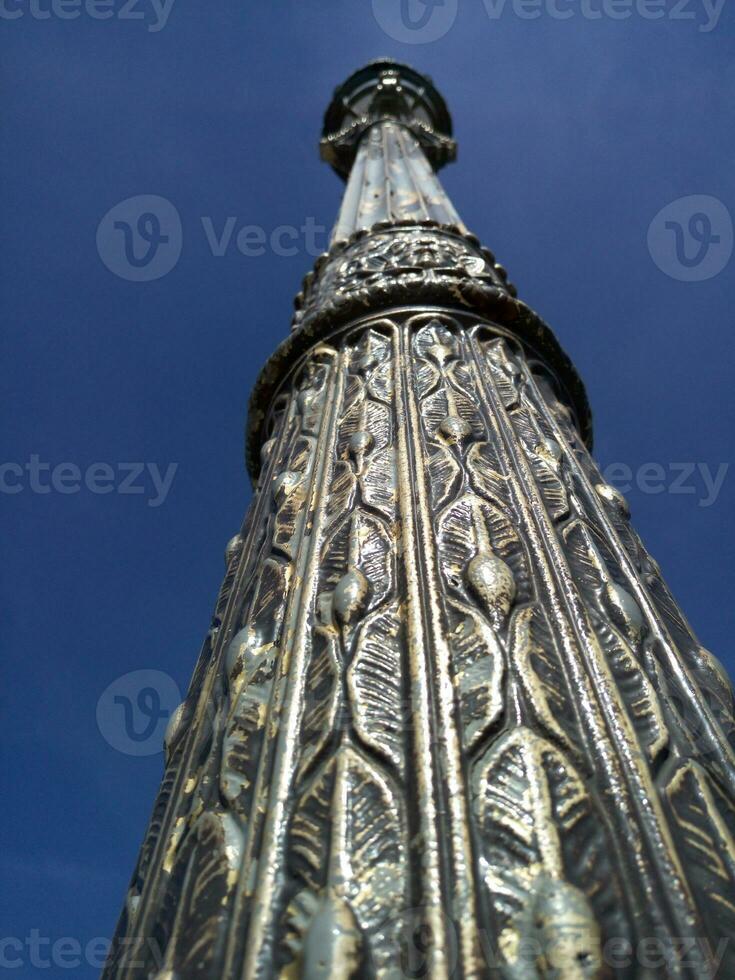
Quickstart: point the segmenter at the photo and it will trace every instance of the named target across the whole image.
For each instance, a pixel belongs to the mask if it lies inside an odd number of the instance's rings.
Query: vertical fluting
[[[230,980],[308,977],[501,977],[517,980],[728,977],[735,971],[735,764],[732,690],[715,658],[701,648],[628,520],[627,502],[602,478],[588,451],[589,418],[583,387],[547,325],[513,296],[492,255],[465,231],[434,170],[453,153],[448,115],[428,79],[385,61],[361,70],[339,90],[327,116],[323,153],[348,180],[329,251],[305,282],[292,332],[263,370],[252,401],[248,456],[257,489],[243,528],[227,547],[225,579],[192,684],[166,735],[166,770],[105,973],[107,980]]]
[[[357,153],[347,184],[338,216],[331,235],[331,243],[349,238],[357,227],[358,214],[364,191],[365,175],[367,159],[367,142],[363,140]]]
[[[346,240],[357,231],[366,230],[381,221],[432,221],[466,230],[456,211],[427,160],[415,136],[404,126],[389,119],[373,124],[361,137],[353,166],[349,176],[341,208],[332,233],[332,242]]]

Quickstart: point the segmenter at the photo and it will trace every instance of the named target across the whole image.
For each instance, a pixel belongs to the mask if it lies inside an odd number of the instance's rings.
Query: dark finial
[[[456,144],[452,137],[452,121],[444,100],[429,78],[406,65],[387,59],[381,59],[370,63],[354,73],[337,89],[325,114],[320,150],[321,156],[343,179],[348,176],[362,134],[377,122],[386,119],[394,119],[411,130],[423,147],[433,167],[437,169],[456,158]]]

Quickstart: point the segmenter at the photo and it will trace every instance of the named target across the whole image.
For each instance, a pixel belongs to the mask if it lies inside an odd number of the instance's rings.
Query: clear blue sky
[[[587,383],[595,416],[598,459],[630,467],[633,518],[700,637],[733,671],[732,568],[735,555],[735,467],[733,463],[733,258],[724,263],[735,202],[733,117],[735,9],[689,0],[686,7],[605,0],[515,1],[465,0],[426,10],[411,0],[404,26],[399,0],[175,1],[170,9],[139,0],[140,20],[121,16],[123,0],[97,6],[4,0],[0,17],[4,43],[1,207],[4,218],[2,392],[5,426],[2,477],[19,492],[0,494],[6,531],[2,565],[3,739],[9,765],[4,781],[2,870],[7,882],[1,936],[20,940],[4,950],[17,976],[95,976],[88,954],[74,969],[74,944],[51,957],[50,944],[69,937],[81,946],[112,933],[161,774],[162,756],[125,754],[125,739],[97,726],[97,701],[110,684],[130,671],[160,671],[185,690],[222,576],[224,544],[237,530],[251,494],[242,463],[245,408],[258,368],[289,328],[292,297],[313,260],[305,224],[331,225],[342,185],[316,154],[321,117],[334,85],[367,60],[387,54],[432,74],[453,114],[461,153],[442,178],[461,215],[507,267],[523,298],[551,323]],[[100,220],[117,203],[140,194],[164,196],[180,215],[182,250],[177,265],[153,282],[120,278],[103,263],[96,241]],[[240,254],[235,237],[245,224],[264,229],[264,254]],[[151,463],[136,482],[142,493],[121,493],[121,463]],[[234,217],[231,245],[218,256],[210,246]],[[671,240],[697,218],[679,264]],[[279,241],[296,254],[284,255],[272,233],[283,224],[297,230]],[[171,484],[156,492],[151,471],[162,478],[177,463]],[[716,492],[707,487],[723,464],[730,467]],[[680,198],[712,198],[694,209]],[[689,476],[671,466],[699,464]],[[256,232],[245,251],[260,251]]]

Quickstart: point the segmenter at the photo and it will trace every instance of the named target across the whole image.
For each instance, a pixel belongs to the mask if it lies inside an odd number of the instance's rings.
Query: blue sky
[[[460,160],[442,173],[445,185],[466,222],[506,265],[522,296],[549,321],[586,381],[595,417],[596,455],[626,484],[635,522],[702,640],[735,674],[731,590],[735,540],[733,444],[733,276],[735,28],[732,0],[720,7],[712,0],[449,0],[433,9],[398,0],[298,0],[139,3],[3,0],[3,147],[6,164],[0,195],[7,239],[2,271],[6,326],[2,343],[4,419],[2,512],[6,529],[2,567],[3,736],[8,762],[3,809],[5,901],[0,935],[14,976],[96,976],[94,939],[111,935],[162,771],[162,758],[111,725],[112,707],[147,670],[167,674],[160,705],[149,701],[152,727],[172,696],[186,688],[222,576],[224,544],[237,530],[251,494],[242,462],[246,402],[260,365],[288,330],[293,298],[336,213],[342,185],[316,154],[322,114],[334,86],[367,60],[387,54],[432,74],[453,113]],[[105,215],[119,203],[141,195],[164,197],[181,220],[179,259],[155,280],[138,282],[105,265]]]

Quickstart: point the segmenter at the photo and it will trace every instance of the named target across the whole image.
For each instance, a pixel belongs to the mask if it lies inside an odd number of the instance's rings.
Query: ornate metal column
[[[258,490],[242,530],[227,546],[225,581],[188,696],[168,727],[166,773],[135,872],[106,978],[196,980],[284,977],[698,978],[735,975],[735,767],[731,689],[717,661],[700,647],[633,529],[621,493],[604,483],[588,452],[592,429],[583,386],[547,325],[521,301],[491,253],[465,230],[434,174],[455,153],[449,114],[430,80],[401,65],[379,61],[354,74],[336,93],[326,115],[322,154],[348,182],[331,247],[304,281],[292,331],[263,370],[251,403],[247,459]]]

